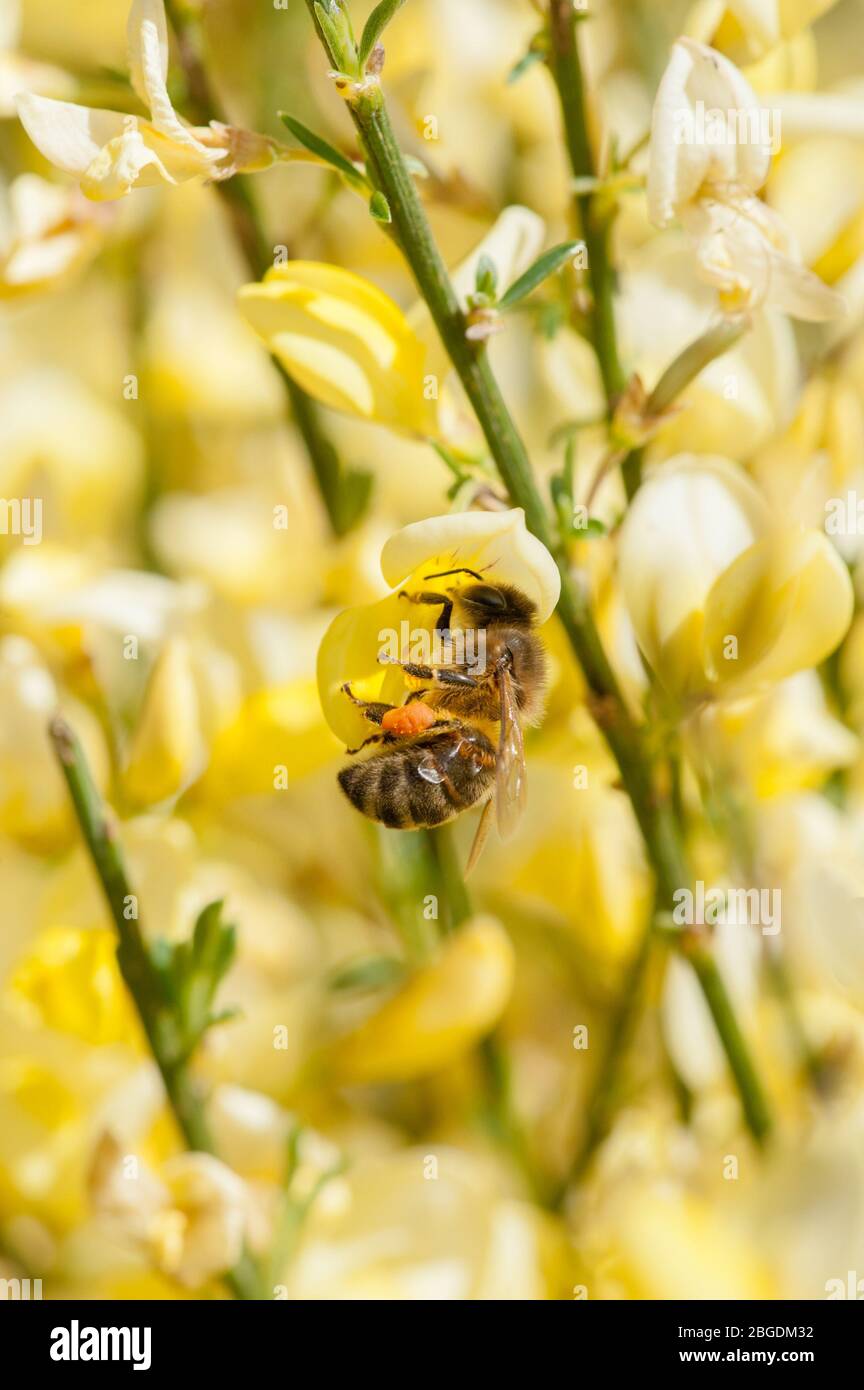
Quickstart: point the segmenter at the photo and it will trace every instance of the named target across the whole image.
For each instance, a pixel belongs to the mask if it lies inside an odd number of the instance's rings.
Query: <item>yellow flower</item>
[[[700,730],[704,751],[709,747],[719,769],[728,767],[741,785],[750,785],[758,798],[768,798],[821,785],[832,771],[852,765],[859,753],[859,742],[856,736],[830,712],[817,672],[802,671],[752,699],[719,705],[703,723]]]
[[[390,297],[355,272],[322,263],[294,261],[269,269],[261,283],[244,286],[238,295],[241,311],[280,362],[309,394],[329,407],[418,437],[466,433],[462,400],[453,398],[451,365],[424,300],[417,302],[406,315]],[[483,257],[493,260],[502,289],[525,271],[541,249],[544,233],[543,220],[525,207],[507,207],[484,238],[452,273],[453,286],[463,312],[474,289],[478,264]]]
[[[495,1026],[508,1001],[514,978],[514,952],[506,932],[494,918],[476,918],[446,940],[436,960],[419,970],[394,996],[352,1033],[341,1039],[332,1049],[327,1060],[335,1080],[347,1084],[405,1081],[437,1072],[462,1057]]]
[[[245,285],[239,292],[240,310],[279,361],[312,397],[333,408],[416,435],[436,434],[435,390],[426,379],[426,349],[397,304],[386,294],[352,271],[316,262],[292,261],[269,269],[261,283]]]
[[[313,677],[299,676],[292,681],[264,688],[248,696],[233,719],[215,738],[207,772],[195,791],[196,799],[217,801],[272,793],[284,778],[294,782],[330,761],[337,749],[323,719]]]
[[[424,1145],[363,1159],[325,1188],[304,1225],[297,1254],[284,1276],[289,1298],[301,1300],[369,1300],[393,1302],[417,1300],[528,1301],[561,1296],[563,1258],[551,1249],[550,1220],[529,1203],[506,1196],[499,1170],[491,1160],[451,1146],[424,1141]]]
[[[785,40],[797,36],[834,4],[836,0],[701,0],[694,8],[694,18],[698,17],[702,32],[710,26],[716,48],[740,61],[752,61],[773,50]]]
[[[169,52],[166,17],[162,0],[133,0],[127,24],[128,58],[133,88],[151,114],[149,121],[125,113],[92,109],[24,92],[17,97],[18,114],[30,138],[44,156],[58,168],[80,180],[82,191],[95,202],[123,197],[135,187],[146,187],[163,182],[175,184],[196,176],[218,177],[220,163],[230,151],[227,135],[208,128],[192,129],[179,119],[171,103],[166,84]]]
[[[663,466],[640,490],[625,520],[620,539],[619,568],[622,591],[640,647],[661,681],[675,696],[697,698],[737,698],[819,663],[838,645],[850,624],[853,608],[852,584],[842,560],[822,531],[772,526],[766,503],[744,473],[726,460],[683,455]]]
[[[155,804],[177,795],[196,775],[202,761],[202,741],[198,698],[188,644],[184,638],[172,637],[164,643],[150,676],[139,721],[132,740],[124,776],[126,795],[139,804]]]
[[[793,230],[803,259],[822,278],[843,293],[854,314],[860,307],[860,289],[856,292],[856,272],[860,283],[860,260],[864,246],[864,150],[861,145],[864,123],[861,99],[854,94],[820,94],[775,97],[784,132],[784,151],[771,173],[766,196],[774,209]]]
[[[26,1016],[46,1027],[71,1034],[93,1044],[128,1042],[139,1035],[134,1012],[116,963],[116,937],[113,930],[54,926],[41,932],[34,945],[12,974],[9,986],[11,1004],[24,1004]]]
[[[527,529],[522,509],[501,512],[468,512],[434,517],[408,525],[385,542],[381,556],[381,570],[392,592],[377,602],[343,611],[332,623],[321,644],[318,661],[318,685],[323,713],[332,731],[348,746],[356,746],[368,733],[368,725],[341,689],[350,680],[360,697],[400,704],[407,689],[399,667],[380,664],[378,658],[388,633],[401,634],[403,623],[408,623],[412,636],[433,630],[439,610],[423,605],[411,605],[399,596],[400,591],[424,588],[424,576],[466,565],[492,584],[498,581],[514,585],[536,604],[538,622],[545,622],[554,610],[560,591],[560,574],[548,550]],[[467,576],[453,576],[450,582],[455,588],[471,580]]]

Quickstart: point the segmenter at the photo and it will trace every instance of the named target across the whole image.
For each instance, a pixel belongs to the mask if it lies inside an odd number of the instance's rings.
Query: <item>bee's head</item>
[[[470,569],[455,569],[424,576],[427,581],[457,574],[469,575],[477,581],[459,589],[452,588],[448,591],[459,606],[467,626],[484,627],[492,623],[532,625],[537,614],[535,604],[524,594],[512,585],[486,583],[482,575]]]

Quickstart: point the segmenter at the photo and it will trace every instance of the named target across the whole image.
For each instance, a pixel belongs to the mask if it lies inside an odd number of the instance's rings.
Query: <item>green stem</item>
[[[394,135],[380,88],[374,81],[348,90],[345,100],[366,154],[367,173],[388,200],[395,236],[481,426],[491,454],[512,501],[524,510],[528,527],[557,558],[562,581],[558,612],[588,684],[590,708],[614,755],[640,827],[657,880],[658,908],[672,908],[674,892],[691,881],[679,828],[667,798],[658,792],[651,760],[645,750],[639,730],[630,715],[594,624],[587,588],[574,582],[564,553],[556,543],[534,479],[527,451],[505,404],[484,349],[476,347],[465,337],[465,319],[418,195]],[[334,67],[339,68],[340,56],[330,48],[318,22],[313,0],[306,0],[315,28]],[[730,1066],[739,1086],[746,1073],[730,1055]],[[742,1104],[747,1117],[760,1106],[742,1093]],[[747,1080],[762,1099],[752,1065],[746,1070]]]
[[[368,488],[358,480],[368,475],[343,470],[336,450],[322,426],[318,410],[310,398],[274,358],[284,384],[292,416],[302,439],[332,531],[337,537],[346,534],[358,519]],[[252,278],[258,281],[273,264],[273,251],[269,244],[246,176],[238,175],[213,184],[228,213],[237,243]],[[198,21],[182,12],[174,0],[166,0],[166,12],[177,38],[178,50],[187,85],[190,113],[196,124],[227,120],[214,93],[202,60]]]
[[[644,409],[644,420],[648,422],[663,415],[706,366],[731,348],[751,325],[747,316],[722,317],[684,349],[665,370],[647,399]],[[641,484],[643,449],[639,447],[630,451],[622,461],[622,474],[629,501]]]
[[[444,890],[447,908],[447,931],[453,933],[471,916],[471,903],[458,857],[451,826],[446,824],[427,832],[431,851],[434,858],[440,882]]]
[[[615,278],[609,248],[612,215],[595,195],[584,193],[576,198],[592,292],[591,327],[610,417],[626,382],[626,374],[619,358],[614,311]],[[577,34],[577,14],[572,0],[549,0],[550,68],[559,97],[565,141],[574,178],[582,179],[597,175],[587,130],[585,88]]]
[[[771,1121],[763,1091],[753,1066],[749,1051],[723,980],[713,955],[697,938],[690,940],[685,937],[681,940],[680,952],[691,964],[699,982],[737,1085],[748,1127],[757,1142],[763,1144],[771,1130]]]
[[[163,1049],[161,1021],[166,1007],[160,982],[151,960],[138,915],[137,904],[126,870],[114,819],[94,783],[78,738],[63,718],[53,719],[49,732],[74,808],[79,825],[118,934],[117,959],[121,975],[132,997],[152,1053],[162,1077],[166,1094],[185,1142],[190,1150],[214,1153],[202,1095],[186,1065],[169,1059]],[[237,1297],[247,1299],[258,1298],[257,1274],[251,1258],[244,1256],[240,1263],[223,1277]]]

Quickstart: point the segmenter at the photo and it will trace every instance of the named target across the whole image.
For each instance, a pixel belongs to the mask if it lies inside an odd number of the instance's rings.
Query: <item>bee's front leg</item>
[[[399,592],[399,598],[404,598],[413,603],[431,606],[441,606],[441,611],[435,625],[435,631],[440,632],[449,632],[451,623],[454,600],[452,596],[432,591],[423,591],[416,593],[411,593],[405,589]]]
[[[435,667],[408,662],[402,662],[382,654],[379,658],[379,663],[399,666],[406,675],[425,681],[437,686],[454,686],[474,688],[481,682],[462,668],[441,666]]]

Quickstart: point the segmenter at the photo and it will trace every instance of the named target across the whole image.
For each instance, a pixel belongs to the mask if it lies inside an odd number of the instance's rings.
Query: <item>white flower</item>
[[[158,1267],[187,1287],[196,1288],[233,1266],[241,1255],[251,1213],[250,1193],[245,1183],[226,1165],[207,1153],[180,1153],[164,1162],[158,1176],[132,1155],[124,1154],[117,1140],[107,1132],[99,1140],[91,1167],[89,1183],[91,1197],[98,1212],[123,1235],[142,1246]]]
[[[28,135],[43,155],[58,168],[78,178],[85,195],[98,202],[128,195],[133,187],[145,187],[164,182],[175,184],[197,176],[217,177],[228,170],[218,167],[229,153],[230,132],[225,129],[190,128],[175,113],[166,86],[169,53],[166,17],[162,0],[133,0],[127,27],[128,54],[132,85],[150,113],[150,120],[109,110],[97,110],[28,93],[18,95],[17,110]]]
[[[0,204],[0,298],[18,296],[48,288],[64,280],[97,252],[102,242],[102,211],[85,202],[78,190],[54,185],[34,174],[23,174],[12,182]]]
[[[717,288],[723,310],[734,315],[765,305],[813,322],[834,317],[844,311],[843,299],[801,264],[797,249],[784,223],[756,196],[768,174],[773,146],[765,115],[745,78],[725,56],[691,39],[678,39],[659,87],[653,111],[648,188],[649,213],[653,222],[662,227],[679,218],[694,245],[701,277]]]

